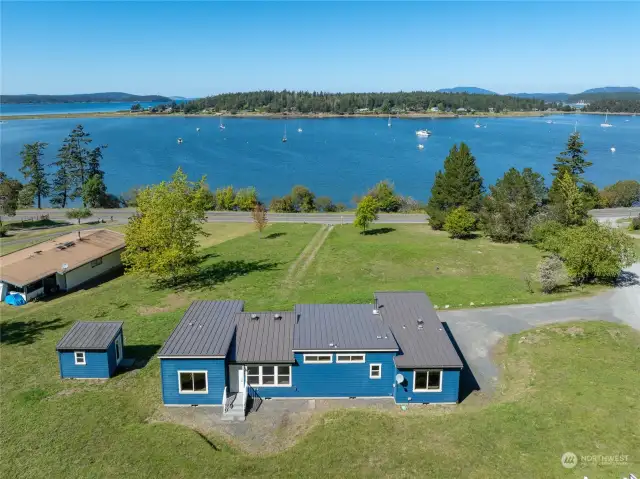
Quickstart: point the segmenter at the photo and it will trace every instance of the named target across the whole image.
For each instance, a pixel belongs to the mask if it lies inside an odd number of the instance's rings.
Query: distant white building
[[[432,107],[431,110],[433,112],[438,112],[439,110],[439,108],[437,107]]]

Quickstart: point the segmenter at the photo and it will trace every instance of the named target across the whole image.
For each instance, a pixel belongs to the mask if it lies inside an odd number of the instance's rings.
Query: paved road
[[[547,324],[579,320],[602,320],[626,324],[640,331],[640,263],[636,263],[625,272],[626,284],[607,292],[588,298],[531,305],[523,305],[438,312],[440,319],[447,324],[466,360],[481,390],[489,392],[494,390],[498,381],[498,369],[491,359],[491,350],[502,337]]]
[[[268,213],[269,222],[276,223],[285,223],[290,222],[295,223],[342,224],[352,223],[354,219],[354,213]],[[84,220],[88,222],[95,221],[101,218],[107,220],[113,219],[115,223],[121,224],[126,223],[129,217],[135,212],[135,208],[123,208],[121,209],[94,209],[92,218]],[[386,224],[400,224],[425,223],[428,217],[426,214],[380,214],[377,223]],[[591,215],[599,219],[604,219],[614,222],[619,218],[640,215],[640,208],[618,208],[616,209],[592,210]],[[207,212],[207,218],[209,222],[253,222],[249,212]],[[33,218],[47,213],[52,220],[67,221],[64,210],[56,209],[47,209],[39,210],[33,209],[31,210],[21,210],[15,219]]]

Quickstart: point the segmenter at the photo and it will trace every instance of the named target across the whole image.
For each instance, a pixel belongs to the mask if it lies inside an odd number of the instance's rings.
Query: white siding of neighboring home
[[[117,267],[121,266],[121,254],[122,250],[119,250],[102,257],[102,264],[92,267],[90,262],[65,274],[66,280],[66,290],[72,289],[82,284],[87,281],[107,272]],[[59,286],[61,283],[60,278],[58,282]]]

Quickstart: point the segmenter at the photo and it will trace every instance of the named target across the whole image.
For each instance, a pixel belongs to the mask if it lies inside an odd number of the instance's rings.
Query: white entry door
[[[229,367],[229,380],[230,392],[239,393],[243,393],[245,390],[245,370],[244,366],[240,365],[231,364]]]

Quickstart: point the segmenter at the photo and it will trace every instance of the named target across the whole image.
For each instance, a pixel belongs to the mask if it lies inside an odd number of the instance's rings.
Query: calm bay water
[[[387,128],[387,118],[314,119],[293,120],[242,118],[225,118],[225,131],[219,131],[217,118],[204,117],[96,118],[42,120],[14,120],[1,125],[1,169],[12,176],[19,177],[20,158],[19,152],[23,144],[36,141],[48,142],[47,160],[52,161],[65,136],[80,122],[92,135],[95,144],[108,144],[103,163],[108,189],[114,193],[121,193],[132,187],[166,180],[180,166],[195,180],[205,173],[212,188],[223,185],[256,186],[261,198],[268,201],[272,196],[286,194],[294,184],[305,184],[318,195],[329,195],[336,201],[349,202],[354,195],[364,193],[368,187],[383,179],[391,179],[400,193],[424,201],[428,196],[435,172],[440,169],[450,147],[457,142],[466,141],[475,156],[486,184],[492,183],[510,167],[530,167],[548,177],[556,155],[563,150],[568,136],[573,130],[576,116],[550,116],[554,123],[546,124],[547,118],[505,118],[480,120],[484,128],[474,128],[474,119],[394,119],[392,128]],[[601,187],[623,179],[640,179],[640,117],[610,117],[613,128],[601,128],[602,117],[583,115],[578,117],[578,126],[594,166],[588,170],[587,178]],[[434,135],[421,141],[415,136],[415,129],[428,128]],[[284,144],[281,140],[286,123],[289,142]],[[177,144],[177,137],[183,137],[183,144]],[[419,143],[425,144],[423,150],[416,148]],[[617,148],[614,154],[610,150],[613,144]]]

